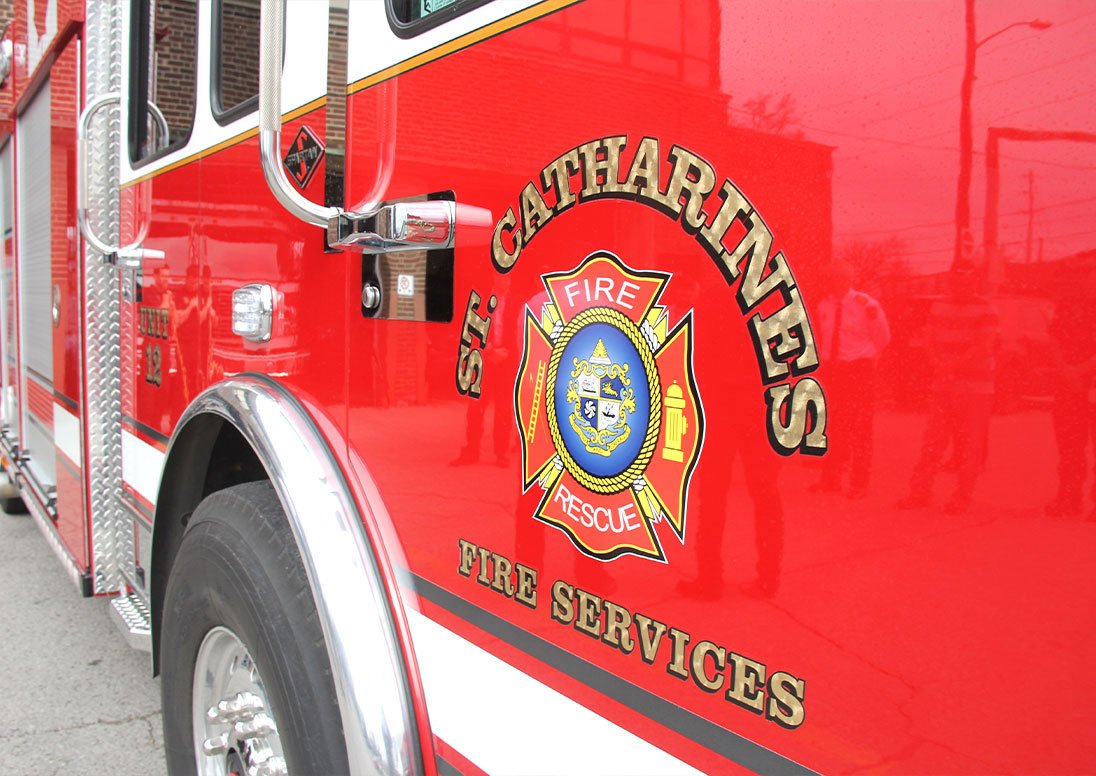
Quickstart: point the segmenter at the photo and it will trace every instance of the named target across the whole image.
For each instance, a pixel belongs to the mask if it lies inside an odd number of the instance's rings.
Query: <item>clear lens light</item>
[[[260,342],[270,340],[273,315],[273,289],[267,284],[250,284],[234,291],[232,299],[232,332],[251,341]]]

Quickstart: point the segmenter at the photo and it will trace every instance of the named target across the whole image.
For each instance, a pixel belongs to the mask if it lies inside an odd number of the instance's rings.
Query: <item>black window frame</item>
[[[242,117],[258,110],[258,88],[253,96],[226,110],[221,103],[221,74],[223,69],[222,48],[223,38],[221,21],[223,17],[224,0],[214,0],[212,7],[210,94],[210,106],[213,117],[219,125],[225,126]],[[284,33],[283,29],[283,65],[284,63]]]
[[[157,0],[133,0],[130,30],[128,138],[128,154],[132,168],[137,169],[163,157],[187,145],[193,133],[197,109],[197,85],[199,21],[199,4],[195,2],[194,68],[192,74],[194,95],[189,125],[185,135],[174,142],[145,156],[139,156],[139,149],[148,142],[149,104],[150,16],[151,4]]]
[[[427,17],[409,22],[405,22],[399,19],[394,8],[394,0],[385,0],[385,9],[390,27],[395,35],[402,39],[407,39],[417,36],[450,20],[489,3],[492,0],[458,0],[450,5],[433,13]]]

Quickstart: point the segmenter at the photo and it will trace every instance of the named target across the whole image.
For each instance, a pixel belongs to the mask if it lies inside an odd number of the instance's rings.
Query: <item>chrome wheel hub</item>
[[[192,724],[198,772],[201,776],[286,776],[287,770],[277,728],[259,671],[244,644],[230,629],[218,626],[207,633],[199,649],[194,671]]]

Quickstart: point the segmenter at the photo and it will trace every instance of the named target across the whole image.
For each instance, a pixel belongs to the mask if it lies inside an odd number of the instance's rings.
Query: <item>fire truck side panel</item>
[[[14,111],[15,139],[6,143],[5,195],[6,219],[5,250],[9,273],[5,287],[4,447],[9,467],[18,458],[23,496],[50,543],[83,593],[90,594],[90,554],[83,469],[82,361],[79,239],[74,216],[74,180],[75,124],[81,97],[81,50],[76,35],[83,11],[77,3],[54,3],[18,7],[5,35],[12,41],[11,71],[0,99],[9,122]]]
[[[51,157],[50,161],[51,199],[49,226],[52,308],[56,306],[56,319],[51,321],[53,372],[52,408],[57,498],[58,529],[65,543],[86,568],[91,562],[85,506],[83,408],[81,310],[82,282],[79,235],[75,227],[75,126],[79,111],[80,55],[78,39],[73,38],[57,54],[50,68],[51,129]]]
[[[521,0],[351,3],[347,39],[327,27],[339,6],[288,0],[278,169],[311,202],[369,211],[356,249],[337,250],[278,203],[261,168],[253,83],[231,78],[256,71],[256,7],[232,3],[232,24],[212,34],[221,3],[155,3],[156,20],[126,7],[121,93],[121,244],[144,249],[139,268],[118,268],[121,488],[136,536],[125,584],[150,605],[155,666],[181,654],[161,638],[168,584],[205,585],[172,575],[189,519],[211,492],[268,478],[293,537],[313,596],[354,772],[379,752],[399,763],[434,772],[1079,772],[1091,770],[1093,553],[1096,362],[1092,233],[1096,131],[1093,13],[1073,2],[1050,2],[1037,20],[1025,3],[804,4],[775,0]],[[80,100],[73,34],[84,12],[69,2],[29,3],[16,19],[15,139],[0,148],[0,345],[20,415],[3,439],[34,512],[70,568],[87,571],[83,478],[80,274],[72,210],[72,125]],[[252,284],[270,292],[270,337],[251,340],[234,332],[234,292]],[[444,244],[445,223],[418,215],[420,202],[454,203],[455,242]],[[424,249],[369,253],[399,213],[404,239]],[[341,79],[328,86],[323,64],[348,57],[345,122]],[[345,195],[326,176],[345,163]],[[5,223],[10,186],[18,207]],[[56,526],[46,513],[56,486]]]
[[[56,482],[52,428],[53,413],[54,329],[51,318],[52,292],[50,252],[52,247],[51,218],[40,214],[51,214],[53,176],[42,172],[51,171],[50,84],[47,80],[20,118],[17,130],[21,139],[17,155],[17,188],[20,205],[17,253],[19,262],[20,316],[23,391],[26,398],[23,408],[23,432],[26,437],[30,468],[44,495]]]
[[[422,53],[386,29],[379,4],[355,6],[352,29],[349,205],[371,188],[384,168],[385,200],[441,195],[491,212],[495,238],[457,229],[451,322],[421,323],[431,286],[445,280],[416,254],[385,256],[388,298],[409,292],[379,316],[351,310],[350,363],[348,435],[376,483],[406,558],[412,629],[435,737],[488,772],[571,754],[599,772],[613,770],[583,743],[610,740],[668,768],[673,760],[714,772],[736,762],[761,771],[800,763],[825,772],[889,762],[903,770],[1083,768],[1083,755],[1067,743],[1085,737],[1082,717],[1058,714],[1050,697],[1006,679],[1033,649],[1056,666],[1088,661],[1092,645],[1068,612],[1091,596],[1078,584],[1088,539],[1081,524],[1047,527],[1041,510],[1055,492],[1055,449],[1047,428],[1024,437],[1040,454],[1004,441],[1037,415],[994,414],[993,450],[973,504],[964,501],[962,471],[954,502],[918,512],[923,435],[939,421],[930,408],[900,403],[933,361],[926,350],[885,351],[877,386],[849,387],[840,366],[810,364],[804,349],[815,346],[836,260],[874,271],[834,229],[852,207],[883,233],[910,220],[871,213],[870,191],[909,150],[872,142],[852,125],[834,134],[785,131],[751,119],[743,103],[768,88],[803,96],[826,74],[837,101],[862,96],[840,85],[853,76],[832,52],[832,38],[813,39],[792,10],[758,6],[746,15],[774,37],[796,40],[795,54],[754,85],[733,80],[739,69],[758,78],[753,38],[733,22],[746,6],[736,3],[654,4],[599,2],[564,7],[544,3],[513,27],[489,5],[423,33]],[[627,522],[633,507],[584,488],[571,463],[551,464],[567,434],[567,402],[539,403],[536,387],[595,352],[572,350],[552,361],[552,323],[544,306],[605,306],[645,273],[667,273],[659,304],[673,326],[687,325],[697,413],[687,432],[704,438],[686,482],[683,537],[654,522],[659,559],[597,543]],[[781,380],[808,376],[825,390],[836,449],[781,448],[765,403]],[[721,236],[727,253],[761,221],[774,238],[766,269],[785,291],[750,299],[744,252],[730,266],[700,233],[739,194],[743,216]],[[848,497],[828,491],[829,457],[848,454],[848,423],[870,423],[861,407],[894,399],[878,417],[874,488]],[[811,330],[759,345],[756,324],[802,298]],[[896,344],[915,328],[902,312],[916,291],[861,277],[886,303]],[[567,727],[568,752],[544,744],[542,732],[573,714],[557,704],[556,692],[598,715]],[[1057,636],[1019,636],[1017,600]],[[1031,736],[988,742],[987,719],[999,731],[1021,716]],[[933,162],[940,197],[952,196],[954,157]],[[683,185],[675,204],[648,192],[654,174],[660,194],[681,175],[707,193]],[[853,7],[829,8],[826,25],[862,25]],[[1037,331],[998,330],[1001,354]],[[984,328],[1011,303],[1009,290],[973,326]],[[1079,174],[1068,181],[1073,201],[1091,194],[1091,181]],[[1018,375],[997,372],[1000,397],[1018,389]],[[1007,99],[987,87],[983,101],[1007,115]],[[1020,477],[1038,482],[1038,492],[1014,493],[1009,483]],[[556,414],[562,430],[550,435],[536,408]],[[970,429],[961,427],[956,457],[970,456]],[[928,25],[931,12],[911,10],[902,24]],[[897,23],[871,16],[897,47]],[[632,732],[666,753],[631,749]],[[395,120],[377,118],[390,94],[395,94]],[[1026,66],[1054,65],[1052,46]],[[458,656],[469,668],[456,679],[446,669]],[[892,186],[922,185],[907,168]],[[930,389],[947,398],[947,379],[938,373]],[[979,648],[979,634],[1012,634]],[[1022,293],[1018,304],[1034,311],[1041,302]],[[1089,84],[1092,68],[1078,65],[1074,75]],[[791,371],[767,367],[769,356],[788,363]],[[1067,165],[1064,146],[1045,157]],[[1091,277],[1071,275],[1091,295]],[[1093,116],[1073,103],[1074,121]],[[491,698],[470,714],[470,698]],[[1028,544],[1055,551],[1032,557]],[[984,411],[971,405],[960,424]],[[374,276],[365,257],[362,283]]]

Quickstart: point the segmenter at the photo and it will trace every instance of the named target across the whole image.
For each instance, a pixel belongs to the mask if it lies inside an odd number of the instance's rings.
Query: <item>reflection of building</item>
[[[197,8],[196,0],[159,0],[153,4],[150,34],[153,44],[151,55],[150,97],[163,114],[172,130],[173,140],[177,140],[176,129],[190,126],[194,103],[194,86],[190,82],[195,73],[196,51],[195,27]],[[215,103],[220,112],[225,112],[255,97],[258,92],[258,62],[259,0],[225,0],[216,6],[222,15],[215,27],[215,56],[220,63],[213,88]]]
[[[224,0],[220,4],[222,17],[219,28],[221,68],[219,86],[219,98],[222,109],[229,109],[257,95],[258,91],[259,44],[258,40],[259,22],[259,0]]]

